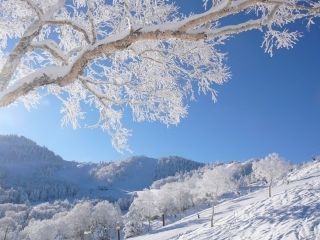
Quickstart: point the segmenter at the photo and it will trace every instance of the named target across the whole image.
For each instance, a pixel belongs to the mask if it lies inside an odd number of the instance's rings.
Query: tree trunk
[[[7,235],[9,228],[10,227],[7,227],[5,232],[4,239],[5,240],[7,239]]]
[[[214,202],[212,205],[212,209],[211,222],[211,227],[213,227],[213,223],[214,211]]]
[[[271,196],[271,183],[269,186],[269,199]]]
[[[165,226],[165,216],[166,215],[162,214],[162,225]]]

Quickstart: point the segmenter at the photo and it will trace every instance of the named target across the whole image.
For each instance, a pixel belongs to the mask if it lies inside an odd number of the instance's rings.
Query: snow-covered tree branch
[[[134,121],[159,121],[167,125],[179,123],[181,119],[187,115],[187,100],[194,99],[196,93],[209,93],[216,100],[215,84],[224,84],[230,77],[229,68],[224,64],[225,54],[219,51],[219,46],[225,43],[229,37],[251,30],[261,30],[264,34],[262,45],[266,52],[272,55],[275,48],[291,48],[298,40],[302,33],[289,29],[288,24],[301,19],[307,19],[309,23],[313,23],[313,19],[320,16],[320,2],[299,0],[237,0],[203,1],[205,7],[202,14],[186,16],[180,12],[174,1],[160,0],[115,0],[108,2],[101,0],[75,0],[71,1],[57,0],[42,1],[38,0],[0,0],[0,106],[4,107],[21,100],[27,107],[36,105],[42,95],[52,94],[62,101],[62,123],[76,127],[98,127],[112,135],[112,144],[119,150],[128,149],[127,138],[132,133],[122,125],[121,120],[125,109],[131,109]],[[84,104],[96,109],[100,115],[95,123],[85,123]],[[236,23],[231,25],[225,24],[223,20],[239,16]],[[246,18],[240,17],[246,14]]]

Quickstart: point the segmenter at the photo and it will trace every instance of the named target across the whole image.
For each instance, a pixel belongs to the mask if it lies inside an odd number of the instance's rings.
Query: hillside
[[[168,157],[166,161],[162,159],[149,158],[144,156],[139,156],[120,161],[97,163],[83,163],[66,161],[45,147],[41,147],[34,142],[24,137],[11,136],[0,136],[0,191],[1,195],[0,202],[11,202],[20,203],[28,200],[32,202],[40,202],[66,198],[71,199],[90,198],[107,199],[112,201],[116,201],[120,198],[130,198],[132,192],[149,187],[154,181],[162,177],[172,176],[177,173],[189,171],[203,166],[203,164],[177,157]]]
[[[196,214],[191,214],[175,222],[164,227],[159,227],[161,224],[154,224],[152,233],[138,237],[132,238],[132,240],[204,240],[243,239],[247,240],[254,239],[263,239],[314,240],[320,240],[320,207],[319,203],[320,195],[320,161],[314,161],[306,164],[290,173],[287,177],[288,181],[279,181],[273,191],[273,196],[269,199],[267,187],[262,189],[231,200],[226,200],[217,205],[215,209],[214,226],[210,228],[211,207],[200,212],[200,219],[198,219]]]

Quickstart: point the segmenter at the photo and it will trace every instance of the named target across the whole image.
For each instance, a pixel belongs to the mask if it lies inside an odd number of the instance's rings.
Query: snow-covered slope
[[[122,161],[108,162],[96,164],[94,163],[83,163],[66,161],[46,148],[38,146],[36,143],[24,137],[11,136],[0,136],[0,202],[11,202],[20,203],[27,200],[35,202],[69,198],[100,198],[114,201],[120,198],[125,198],[129,196],[131,192],[143,189],[150,186],[152,182],[160,177],[171,176],[179,172],[184,172],[201,167],[203,164],[177,157],[169,157],[167,161],[150,158],[142,156],[138,157],[133,157]]]
[[[286,240],[320,240],[320,161],[314,161],[302,166],[289,174],[288,181],[279,182],[273,190],[273,196],[269,198],[267,189],[263,189],[243,196],[238,198],[221,202],[215,209],[214,223],[214,227],[210,227],[211,208],[204,210],[200,213],[200,219],[198,219],[196,214],[192,214],[178,221],[164,227],[154,227],[154,230],[149,234],[134,238],[132,240],[209,240],[239,239],[244,240]]]

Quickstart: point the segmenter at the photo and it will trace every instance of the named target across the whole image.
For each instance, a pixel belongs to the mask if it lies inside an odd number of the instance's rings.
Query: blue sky
[[[200,96],[196,102],[191,102],[188,117],[177,126],[167,127],[157,123],[133,123],[128,116],[125,120],[125,125],[133,130],[133,135],[130,139],[130,145],[134,155],[146,155],[156,157],[172,155],[177,155],[204,162],[216,161],[244,160],[254,157],[261,157],[271,152],[277,152],[289,160],[296,162],[307,160],[320,153],[320,76],[319,72],[320,64],[320,25],[313,26],[310,32],[304,30],[305,21],[294,26],[299,30],[304,32],[304,36],[292,50],[277,50],[272,58],[266,54],[260,46],[262,41],[262,32],[253,32],[242,34],[228,41],[221,49],[228,52],[227,64],[231,67],[232,77],[231,81],[218,88],[219,92],[218,102],[214,105],[209,96]],[[105,161],[125,158],[131,154],[120,154],[111,147],[110,139],[108,135],[98,130],[61,128],[60,123],[59,103],[53,98],[45,98],[38,108],[29,112],[20,105],[6,109],[0,109],[0,134],[14,134],[23,135],[52,150],[67,160],[90,161]],[[183,4],[183,12],[200,9],[200,1],[189,4]]]

